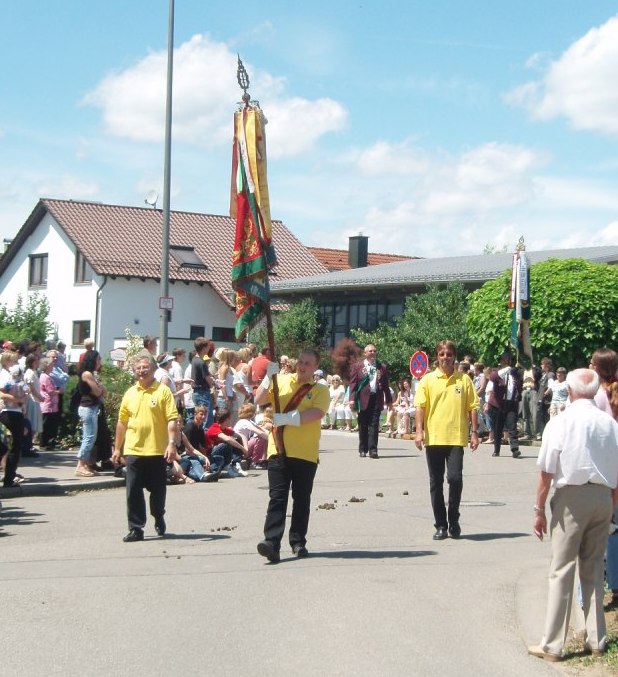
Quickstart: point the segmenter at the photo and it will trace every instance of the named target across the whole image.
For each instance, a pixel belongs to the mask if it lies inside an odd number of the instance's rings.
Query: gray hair
[[[41,372],[45,371],[49,366],[51,363],[52,365],[52,360],[48,357],[42,357],[39,362],[39,368]]]
[[[158,366],[154,356],[147,349],[142,349],[137,353],[133,359],[132,364],[133,369],[137,362],[145,359],[149,361],[152,367],[156,370]]]
[[[566,380],[570,393],[577,398],[593,399],[598,390],[600,382],[599,376],[594,370],[583,368],[572,370],[567,375]]]

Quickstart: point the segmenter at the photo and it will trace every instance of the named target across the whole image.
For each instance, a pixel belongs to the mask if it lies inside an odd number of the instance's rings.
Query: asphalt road
[[[296,561],[285,547],[281,564],[271,566],[256,553],[267,501],[267,479],[265,471],[212,484],[169,487],[166,539],[157,538],[149,522],[144,543],[123,544],[126,527],[124,489],[118,488],[59,496],[22,496],[4,500],[0,523],[0,583],[3,592],[1,650],[6,673],[13,675],[301,675],[429,675],[467,677],[556,675],[553,666],[527,656],[526,643],[539,641],[544,615],[549,547],[532,536],[536,448],[523,449],[524,459],[492,458],[488,444],[465,456],[461,540],[434,542],[425,459],[409,441],[380,439],[380,460],[357,457],[355,434],[325,431],[314,494],[308,546],[312,557]]]

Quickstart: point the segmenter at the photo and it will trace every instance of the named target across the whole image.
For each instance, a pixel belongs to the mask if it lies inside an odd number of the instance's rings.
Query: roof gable
[[[82,254],[96,274],[112,276],[160,280],[162,228],[162,210],[69,200],[41,199],[0,262],[0,275],[32,231],[37,227],[48,211]],[[231,306],[231,258],[236,222],[230,217],[191,212],[171,211],[170,216],[170,245],[186,252],[192,247],[196,263],[200,261],[205,265],[187,265],[181,257],[170,254],[169,269],[169,280],[209,284]],[[327,270],[280,221],[273,221],[273,240],[278,256],[278,263],[274,274],[278,280],[323,273]]]

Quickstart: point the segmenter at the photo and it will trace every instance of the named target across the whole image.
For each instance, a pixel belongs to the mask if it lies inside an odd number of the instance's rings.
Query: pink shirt
[[[59,400],[56,387],[51,378],[47,373],[43,372],[40,376],[40,390],[42,398],[40,405],[42,413],[46,414],[58,412],[58,402]]]

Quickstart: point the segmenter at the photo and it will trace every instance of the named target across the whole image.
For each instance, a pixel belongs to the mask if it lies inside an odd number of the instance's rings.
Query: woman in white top
[[[330,429],[335,430],[337,427],[337,408],[342,404],[345,393],[345,389],[342,383],[340,375],[334,374],[331,379],[331,384],[329,388],[330,399],[330,403],[328,412],[330,424]]]

